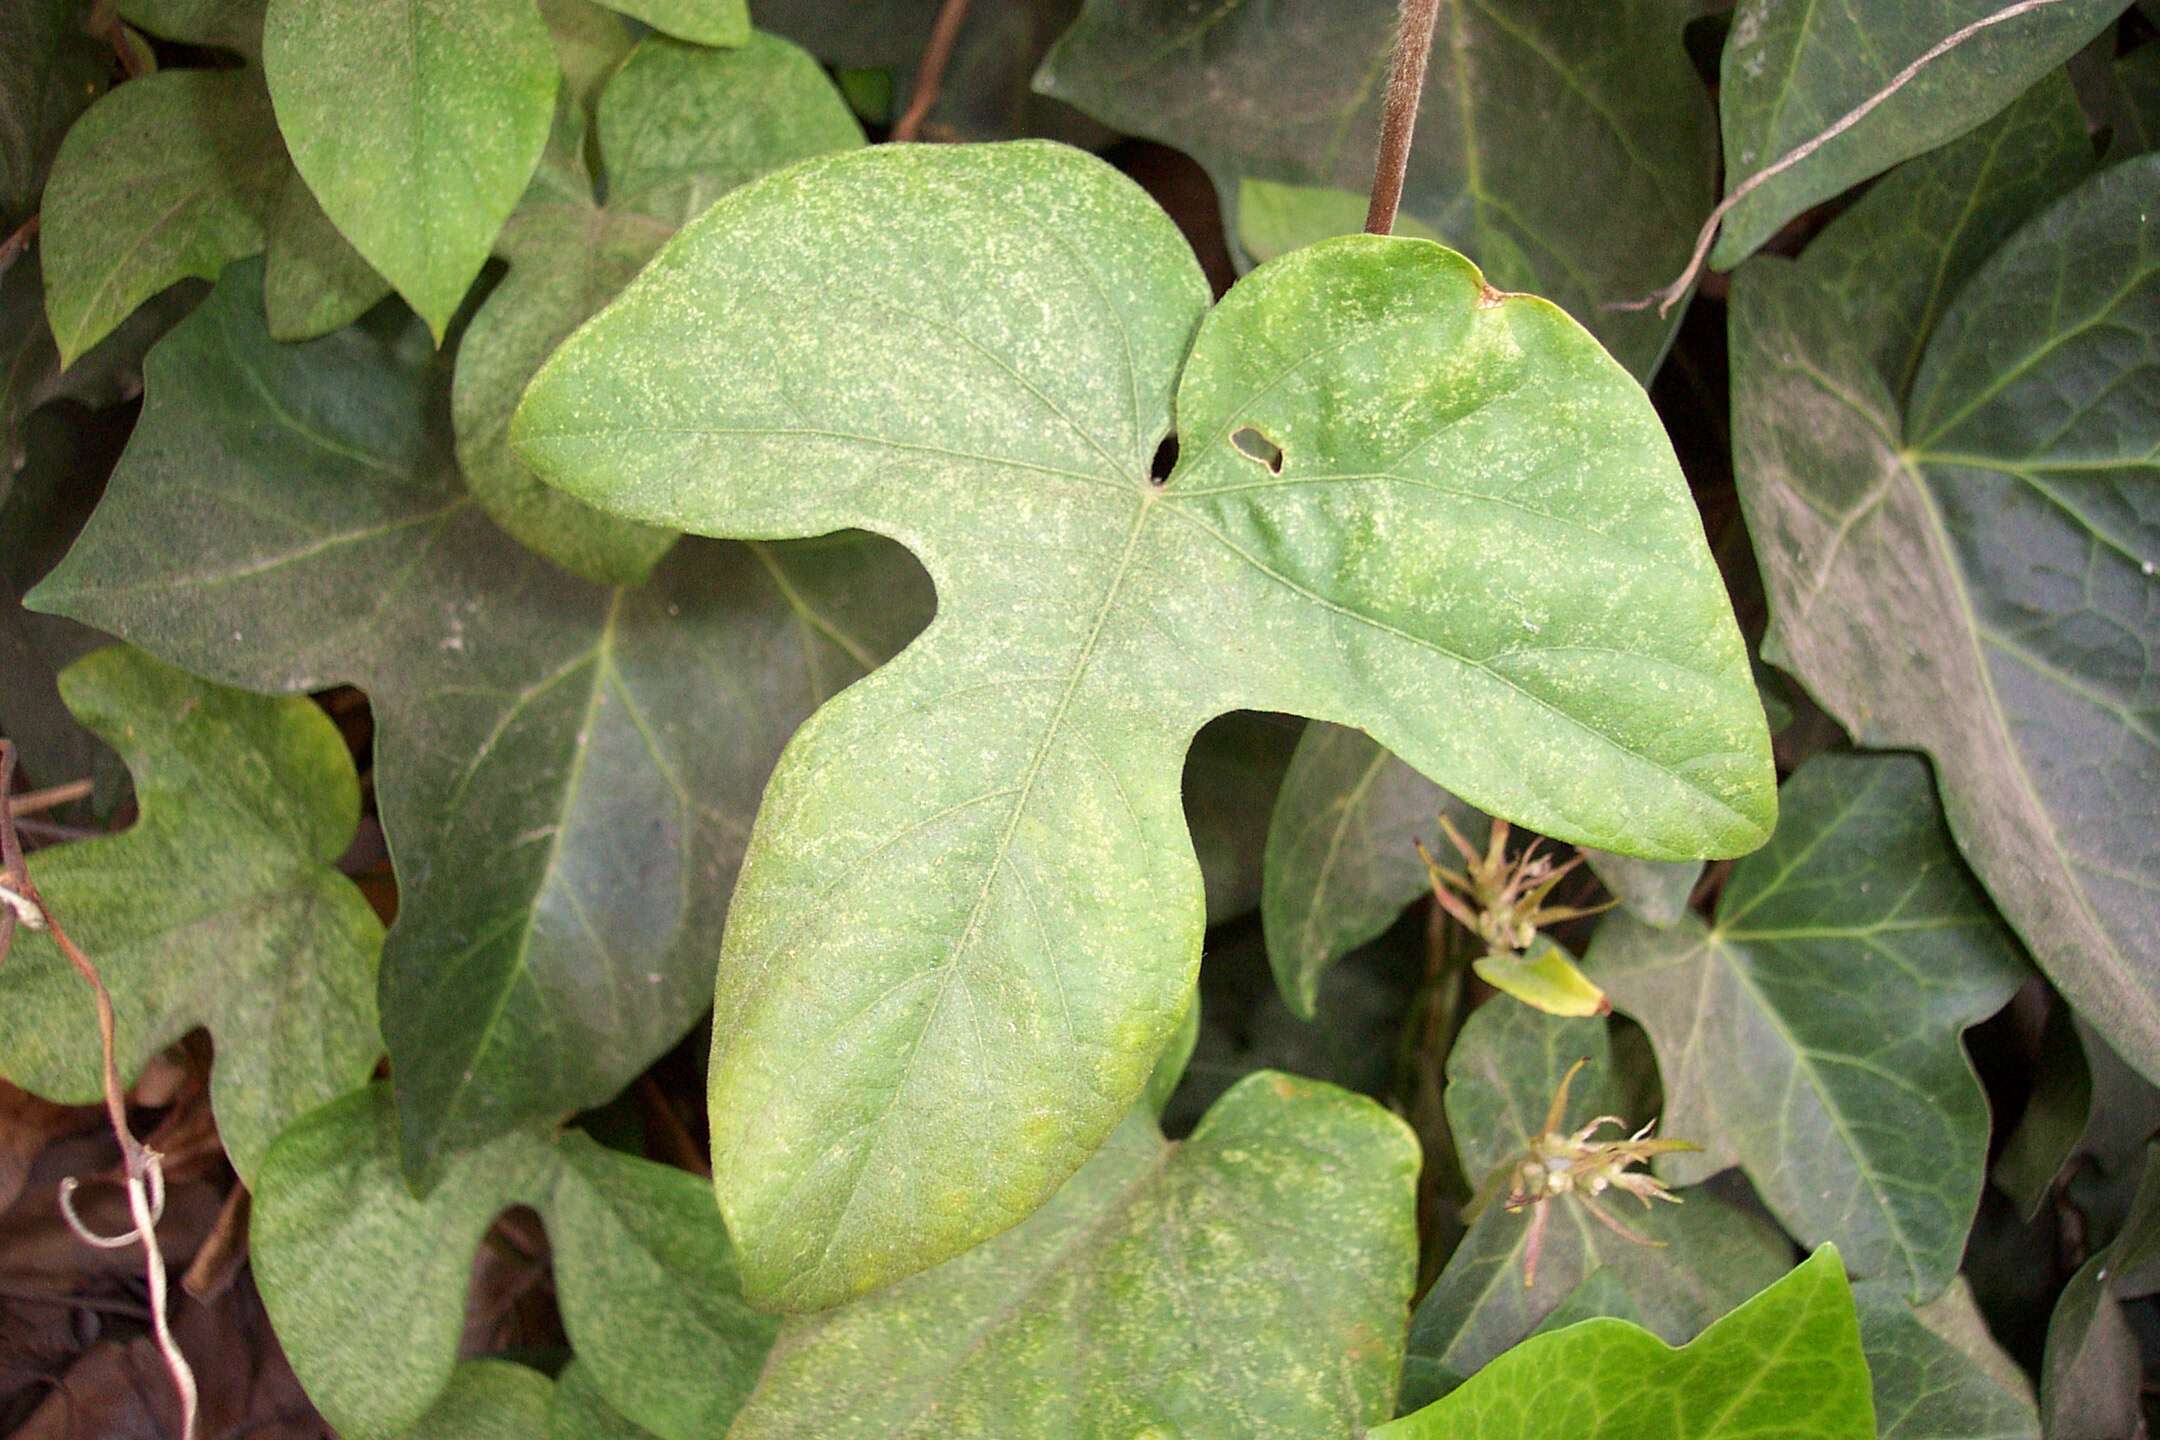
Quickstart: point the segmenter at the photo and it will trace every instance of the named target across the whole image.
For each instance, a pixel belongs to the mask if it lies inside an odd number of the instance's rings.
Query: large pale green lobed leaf
[[[1804,4],[1783,0],[1742,0],[1733,19],[1721,65],[1720,107],[1728,188],[1736,187],[1880,92],[1906,67],[1955,31],[2006,8],[2006,0],[1838,0]],[[2126,0],[2061,0],[1991,26],[1934,60],[1858,123],[1744,197],[1727,215],[1710,263],[1724,269],[1745,260],[1791,218],[1910,157],[1929,151],[1986,123],[2085,45],[2126,7]]]
[[[235,267],[209,300],[151,354],[145,411],[101,506],[67,560],[34,592],[33,605],[71,614],[223,681],[287,693],[348,681],[368,691],[377,721],[375,784],[401,887],[401,914],[384,950],[382,1002],[409,1168],[424,1180],[451,1149],[605,1101],[682,1036],[710,1001],[716,942],[749,823],[773,760],[801,717],[901,644],[930,608],[922,573],[896,548],[846,536],[800,546],[682,545],[639,590],[612,590],[578,580],[521,548],[482,516],[459,486],[446,432],[444,380],[415,325],[385,340],[363,329],[284,347],[265,333],[253,267]]]
[[[2160,186],[2160,155],[2126,161],[2049,204],[2090,170],[2090,143],[2066,81],[2056,76],[1988,127],[1889,176],[1823,233],[1797,265],[1766,257],[1736,277],[1732,317],[1735,457],[1740,491],[1772,610],[1766,657],[1795,673],[1861,744],[1926,750],[1936,762],[1949,824],[1962,852],[2053,982],[2135,1067],[2160,1079],[2160,910],[2151,901],[2160,879],[2160,759],[2151,640],[2160,606],[2160,525],[2151,506],[2160,422],[2150,361],[2160,277],[2152,198]]]
[[[1648,293],[1683,268],[1695,230],[1713,200],[1715,122],[1680,35],[1694,8],[1680,0],[1616,0],[1565,9],[1529,0],[1454,0],[1442,6],[1403,197],[1406,233],[1430,233],[1468,254],[1501,289],[1534,291],[1567,308],[1639,376],[1654,370],[1676,324],[1650,311],[1618,312],[1604,307]],[[1092,0],[1038,72],[1037,86],[1121,130],[1157,138],[1194,154],[1240,207],[1253,197],[1244,182],[1273,182],[1262,198],[1274,244],[1300,244],[1360,229],[1369,185],[1398,7],[1392,0],[1286,5],[1239,0],[1199,7],[1182,0]]]
[[[291,159],[329,217],[356,250],[407,299],[440,339],[532,174],[547,139],[559,73],[547,29],[528,0],[270,0],[263,31],[263,68]]]
[[[1404,1318],[1414,1278],[1416,1145],[1406,1127],[1370,1102],[1326,1085],[1263,1071],[1229,1091],[1186,1142],[1165,1143],[1149,1114],[1137,1111],[1047,1205],[1016,1228],[959,1258],[843,1309],[787,1322],[758,1387],[730,1434],[738,1440],[807,1436],[896,1440],[1043,1435],[1353,1437],[1392,1413]]]
[[[606,1149],[581,1134],[513,1132],[454,1160],[443,1184],[424,1200],[414,1198],[400,1175],[395,1111],[387,1088],[377,1084],[318,1108],[277,1139],[258,1179],[250,1237],[255,1273],[285,1353],[318,1408],[347,1440],[394,1436],[413,1423],[451,1382],[473,1254],[496,1215],[515,1204],[532,1207],[546,1228],[563,1322],[582,1364],[609,1407],[668,1440],[696,1440],[722,1434],[750,1389],[779,1322],[743,1303],[731,1248],[702,1179]]]
[[[1771,822],[1767,739],[1740,640],[1669,447],[1641,391],[1582,330],[1546,302],[1492,292],[1468,263],[1433,243],[1358,236],[1301,252],[1253,274],[1210,314],[1198,265],[1167,217],[1101,161],[1055,145],[894,147],[808,162],[724,196],[541,370],[512,425],[513,444],[544,478],[616,512],[705,534],[783,537],[857,526],[895,537],[921,555],[940,591],[939,617],[922,642],[816,715],[791,746],[768,791],[722,954],[711,1086],[719,1193],[760,1303],[819,1309],[939,1261],[1017,1221],[1053,1192],[1129,1109],[1190,993],[1202,928],[1201,885],[1177,802],[1180,761],[1200,724],[1233,708],[1283,711],[1358,725],[1465,798],[1549,832],[1664,857],[1749,850]],[[1175,395],[1182,450],[1167,484],[1148,479]],[[1257,435],[1281,447],[1280,471],[1241,448]]]
[[[598,152],[607,182],[605,205],[579,161],[535,184],[496,242],[511,269],[475,315],[460,343],[452,398],[460,465],[481,506],[522,542],[577,573],[604,583],[640,583],[675,540],[675,531],[610,517],[539,483],[508,450],[505,431],[518,398],[533,373],[558,344],[616,294],[680,225],[721,193],[765,171],[808,156],[858,146],[862,134],[830,81],[808,55],[776,37],[757,35],[741,50],[716,50],[655,37],[640,43],[600,93],[597,121]]]
[[[1685,1184],[1739,1163],[1785,1226],[1808,1243],[1837,1240],[1857,1274],[1895,1277],[1917,1301],[1935,1297],[1955,1274],[1984,1181],[1990,1117],[1985,1095],[1960,1044],[1960,1032],[2003,1006],[2028,973],[2016,941],[1958,859],[1935,803],[1927,764],[1912,756],[1818,756],[1784,785],[1781,826],[1768,847],[1734,866],[1711,925],[1691,917],[1663,931],[1619,915],[1598,929],[1585,969],[1652,1037],[1666,1085],[1666,1128],[1702,1146],[1702,1153],[1665,1157],[1660,1171]]]
[[[148,298],[187,276],[214,280],[227,263],[259,252],[290,169],[258,71],[244,70],[165,70],[121,85],[89,109],[63,140],[44,196],[41,247],[44,258],[47,314],[64,365],[73,363]]]
[[[1548,1218],[1533,1286],[1524,1282],[1529,1216],[1489,1202],[1416,1310],[1408,1348],[1403,1398],[1406,1408],[1428,1403],[1548,1323],[1592,1281],[1604,1291],[1603,1313],[1622,1313],[1674,1345],[1685,1342],[1790,1268],[1792,1246],[1773,1226],[1711,1194],[1697,1192],[1677,1206],[1662,1204],[1644,1210],[1635,1200],[1610,1194],[1599,1202],[1662,1249],[1632,1243],[1599,1224],[1572,1201],[1560,1201]],[[1480,1007],[1469,1017],[1448,1057],[1445,1107],[1465,1178],[1476,1188],[1524,1150],[1543,1125],[1553,1094],[1578,1058],[1586,1062],[1571,1086],[1568,1122],[1578,1127],[1594,1116],[1613,1113],[1636,1126],[1655,1117],[1654,1067],[1638,1036],[1605,1020],[1562,1019],[1501,998]],[[1659,1133],[1689,1138],[1660,1123]]]
[[[1413,842],[1445,846],[1438,818],[1444,814],[1475,843],[1483,843],[1484,818],[1357,730],[1317,722],[1307,727],[1278,792],[1269,823],[1262,906],[1269,958],[1286,999],[1302,1018],[1312,1019],[1323,974],[1338,958],[1386,930],[1409,904],[1430,892],[1430,880]]]
[[[207,1026],[217,1049],[210,1094],[223,1143],[242,1179],[253,1179],[270,1140],[293,1118],[362,1081],[380,1053],[373,990],[383,927],[357,888],[332,868],[359,822],[359,786],[341,736],[325,715],[305,698],[268,699],[205,684],[137,652],[113,646],[84,657],[61,674],[61,693],[73,711],[120,752],[134,774],[141,817],[126,833],[38,851],[30,859],[32,878],[72,939],[92,958],[111,993],[116,1021],[116,1058],[123,1080],[195,1026]],[[69,1103],[92,1103],[103,1095],[99,1030],[91,991],[46,935],[20,928],[0,977],[0,1073],[35,1093]]]
[[[438,1399],[397,1440],[534,1440],[548,1423],[557,1387],[538,1371],[505,1360],[479,1359],[460,1361]]]
[[[1444,1400],[1370,1432],[1375,1440],[1540,1440],[1557,1435],[1579,1440],[1722,1440],[1869,1440],[1877,1431],[1853,1299],[1835,1246],[1826,1245],[1789,1274],[1677,1350],[1646,1330],[1618,1319],[1595,1319],[1529,1340],[1492,1362]]]

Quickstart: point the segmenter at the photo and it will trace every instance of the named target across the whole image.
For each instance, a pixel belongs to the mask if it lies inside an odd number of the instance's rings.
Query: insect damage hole
[[[1256,428],[1246,425],[1238,429],[1231,437],[1231,443],[1244,456],[1265,466],[1271,474],[1281,474],[1284,463],[1284,452],[1276,443]]]
[[[1158,446],[1150,466],[1150,483],[1158,488],[1166,484],[1175,468],[1178,456],[1178,444],[1176,436],[1172,434],[1164,438]]]

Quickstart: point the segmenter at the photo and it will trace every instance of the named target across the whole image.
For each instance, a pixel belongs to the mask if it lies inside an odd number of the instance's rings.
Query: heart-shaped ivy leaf
[[[1427,1404],[1545,1325],[1595,1277],[1606,1276],[1599,1313],[1627,1315],[1673,1345],[1684,1342],[1787,1270],[1793,1255],[1788,1241],[1766,1222],[1709,1194],[1689,1194],[1683,1203],[1642,1209],[1625,1200],[1623,1221],[1662,1248],[1634,1244],[1597,1222],[1570,1199],[1552,1201],[1532,1283],[1525,1283],[1530,1217],[1489,1201],[1416,1310],[1408,1349],[1403,1397],[1406,1407]],[[1570,1087],[1569,1119],[1578,1126],[1591,1116],[1613,1113],[1637,1125],[1655,1117],[1654,1065],[1634,1031],[1620,1031],[1628,1043],[1616,1051],[1613,1025],[1602,1019],[1562,1019],[1502,999],[1480,1006],[1466,1021],[1448,1057],[1445,1102],[1463,1173],[1472,1188],[1489,1186],[1494,1172],[1520,1154],[1542,1127],[1552,1096],[1578,1059],[1585,1063]],[[1661,1123],[1659,1132],[1689,1138]]]
[[[715,944],[749,823],[774,757],[803,715],[905,641],[928,608],[927,586],[903,551],[855,536],[798,546],[683,545],[642,589],[609,589],[578,580],[521,548],[481,515],[458,484],[444,421],[446,379],[410,323],[388,340],[354,329],[300,346],[279,346],[263,329],[256,267],[236,265],[206,303],[152,352],[144,416],[99,508],[66,560],[31,597],[201,672],[259,689],[294,692],[346,681],[366,689],[376,712],[376,791],[399,874],[402,910],[384,951],[382,1005],[409,1168],[424,1179],[450,1149],[604,1102],[681,1037],[709,1001]]]
[[[1729,185],[1735,187],[1888,87],[1896,75],[1954,32],[2008,8],[2001,0],[1942,0],[1917,6],[1905,0],[1852,0],[1829,6],[1743,0],[1734,17],[1721,62],[1720,109]],[[1747,258],[1791,218],[1905,159],[1929,151],[1991,119],[2087,43],[2125,8],[2124,0],[2051,0],[1986,28],[1931,61],[1894,94],[1798,163],[1757,186],[1729,212],[1711,259],[1721,269]]]
[[[962,1257],[851,1306],[787,1322],[733,1439],[949,1440],[1057,1433],[1093,1435],[1355,1435],[1392,1412],[1404,1314],[1414,1277],[1416,1144],[1405,1127],[1371,1102],[1320,1083],[1262,1071],[1230,1090],[1184,1143],[1164,1142],[1150,1114],[1138,1110],[1049,1203],[1019,1226]]]
[[[1963,852],[2052,981],[2134,1066],[2160,1080],[2160,995],[2151,963],[2160,946],[2159,746],[2151,720],[2160,527],[2148,499],[2160,467],[2160,405],[2151,404],[2160,256],[2151,219],[2160,155],[2125,161],[2048,205],[2089,170],[2092,150],[2069,82],[2057,75],[1995,123],[1890,175],[1828,229],[1797,264],[1767,257],[1738,275],[1733,304],[1734,449],[1738,482],[1772,610],[1765,656],[1792,670],[1863,745],[1925,749],[1937,763],[1947,818]]]
[[[1617,1319],[1594,1319],[1528,1340],[1490,1363],[1451,1394],[1421,1411],[1371,1431],[1374,1440],[1447,1440],[1472,1434],[1480,1440],[1543,1440],[1561,1434],[1576,1440],[1624,1440],[1653,1433],[1663,1440],[1733,1440],[1772,1435],[1798,1440],[1875,1440],[1875,1418],[1853,1299],[1835,1246],[1824,1245],[1804,1263],[1676,1351],[1647,1330]]]
[[[1657,1050],[1667,1092],[1665,1128],[1702,1146],[1701,1154],[1665,1157],[1660,1172],[1687,1184],[1739,1163],[1775,1214],[1804,1241],[1837,1240],[1857,1274],[1895,1276],[1918,1302],[1934,1298],[1956,1272],[1984,1180],[1989,1123],[1986,1097],[1958,1041],[1962,1030],[1999,1010],[2028,974],[2019,946],[1960,862],[1940,817],[1926,764],[1914,756],[1821,756],[1803,766],[1783,787],[1783,821],[1768,847],[1733,867],[1710,926],[1692,917],[1662,931],[1618,915],[1599,928],[1586,967],[1618,1007],[1645,1025]]]
[[[453,1376],[473,1254],[496,1215],[514,1205],[530,1206],[546,1225],[558,1298],[570,1340],[610,1407],[669,1440],[698,1440],[723,1433],[751,1387],[779,1322],[742,1302],[732,1252],[704,1182],[692,1175],[612,1151],[575,1132],[553,1137],[518,1130],[456,1159],[429,1199],[415,1199],[400,1176],[395,1110],[387,1087],[377,1085],[348,1095],[310,1113],[275,1141],[258,1179],[250,1237],[256,1276],[285,1352],[319,1410],[349,1440],[395,1437],[435,1402]]]
[[[293,1118],[362,1081],[380,1053],[373,990],[383,928],[359,890],[331,866],[351,840],[359,817],[359,785],[342,738],[325,714],[305,698],[269,699],[209,685],[125,647],[108,647],[78,661],[61,674],[61,693],[75,714],[122,753],[135,777],[142,818],[124,834],[36,851],[30,874],[70,936],[95,961],[113,999],[118,1066],[124,1079],[195,1026],[208,1026],[217,1049],[210,1095],[222,1140],[240,1176],[253,1179],[270,1140]],[[70,1103],[94,1103],[102,1094],[102,1055],[91,991],[46,935],[20,928],[0,977],[0,1072],[34,1093]]]
[[[720,194],[761,173],[809,156],[858,146],[863,137],[836,89],[810,57],[782,40],[760,35],[738,50],[712,50],[654,36],[639,44],[609,79],[599,98],[596,138],[608,195],[602,205],[582,161],[582,144],[569,144],[563,164],[534,184],[496,243],[511,269],[473,318],[459,344],[453,400],[459,459],[474,496],[490,515],[527,545],[579,574],[606,583],[639,583],[674,542],[676,532],[603,515],[534,479],[510,452],[504,435],[517,399],[540,364],[560,342],[615,295],[682,223]]]
[[[1429,235],[1465,251],[1499,286],[1547,295],[1582,320],[1633,372],[1649,375],[1678,321],[1607,306],[1646,293],[1678,271],[1713,196],[1715,121],[1680,34],[1694,7],[1685,0],[1612,0],[1562,11],[1534,0],[1467,0],[1442,7],[1403,195],[1404,233]],[[1393,0],[1347,0],[1293,7],[1229,0],[1197,10],[1185,0],[1091,0],[1038,72],[1036,86],[1121,130],[1157,138],[1197,156],[1235,207],[1232,232],[1266,242],[1255,258],[1361,228],[1399,8]]]
[[[1231,709],[1276,710],[1358,724],[1465,797],[1551,833],[1665,857],[1745,851],[1762,841],[1774,810],[1766,733],[1738,633],[1670,449],[1639,387],[1557,308],[1491,290],[1464,259],[1431,243],[1359,236],[1312,248],[1257,271],[1210,313],[1201,272],[1171,221],[1125,178],[1082,152],[1025,142],[986,147],[893,147],[808,162],[723,197],[541,370],[512,425],[513,444],[542,477],[617,513],[711,535],[813,535],[851,524],[895,536],[923,557],[940,590],[940,621],[904,656],[820,711],[791,746],[769,789],[722,953],[711,1082],[716,1176],[753,1298],[788,1309],[828,1306],[955,1254],[1029,1214],[1097,1147],[1138,1095],[1191,990],[1202,930],[1201,886],[1177,801],[1180,761],[1199,725]],[[1176,399],[1181,452],[1166,484],[1148,478]]]

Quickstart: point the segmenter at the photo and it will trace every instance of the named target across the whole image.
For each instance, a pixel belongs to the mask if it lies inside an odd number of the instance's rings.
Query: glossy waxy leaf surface
[[[359,786],[342,739],[326,715],[304,698],[270,699],[209,685],[135,651],[111,646],[82,658],[61,675],[61,692],[73,711],[119,751],[134,774],[142,818],[120,835],[44,849],[30,857],[31,876],[74,942],[94,960],[112,996],[121,1078],[131,1081],[147,1060],[197,1026],[208,1027],[216,1047],[210,1094],[221,1137],[241,1177],[252,1179],[273,1136],[297,1116],[362,1081],[380,1053],[373,992],[383,928],[359,890],[331,866],[350,842],[359,817]],[[92,992],[45,934],[19,929],[0,978],[0,1073],[35,1093],[72,1104],[102,1097],[101,1049]]]
[[[1720,105],[1729,188],[1815,137],[1887,86],[1898,73],[1954,32],[2007,8],[2004,0],[1849,0],[1803,5],[1771,0],[1742,0],[1734,15],[1721,65]],[[2125,8],[2124,0],[2058,0],[1991,26],[1941,55],[1866,116],[1800,162],[1753,189],[1727,216],[1710,260],[1721,269],[1740,263],[1791,218],[1910,157],[1922,154],[1989,121],[2093,38]]]
[[[641,43],[612,74],[599,98],[596,140],[608,198],[601,204],[576,144],[536,181],[496,242],[511,269],[475,315],[460,343],[452,400],[460,464],[477,501],[514,536],[573,571],[603,583],[641,582],[675,540],[674,531],[610,517],[540,484],[510,452],[504,434],[519,395],[538,367],[560,342],[615,295],[680,225],[718,195],[760,173],[814,154],[855,147],[862,136],[839,94],[808,54],[762,34],[741,49],[719,50],[653,37]]]
[[[902,643],[929,607],[920,572],[898,549],[847,536],[795,547],[684,545],[636,591],[582,582],[524,550],[482,516],[459,484],[447,437],[445,379],[410,324],[386,340],[362,329],[291,347],[267,337],[252,269],[236,266],[212,297],[151,354],[146,410],[98,513],[35,602],[87,620],[199,672],[258,689],[295,692],[347,680],[368,691],[377,721],[375,788],[400,879],[401,911],[385,950],[381,1012],[402,1108],[407,1165],[423,1179],[451,1148],[604,1102],[677,1040],[709,1002],[716,938],[756,801],[779,748],[804,714]]]
[[[1547,1219],[1533,1284],[1524,1283],[1530,1217],[1489,1201],[1417,1309],[1408,1348],[1403,1400],[1410,1408],[1430,1401],[1546,1325],[1594,1281],[1603,1292],[1601,1313],[1622,1314],[1673,1344],[1681,1344],[1784,1273],[1793,1260],[1790,1243],[1769,1224],[1709,1194],[1696,1193],[1679,1205],[1659,1204],[1645,1210],[1633,1199],[1608,1194],[1600,1200],[1616,1217],[1663,1248],[1632,1243],[1599,1224],[1573,1200],[1560,1200]],[[1625,1030],[1618,1048],[1608,1021],[1554,1018],[1503,998],[1490,1001],[1470,1015],[1448,1057],[1445,1103],[1464,1178],[1473,1189],[1491,1184],[1495,1172],[1522,1153],[1543,1125],[1553,1094],[1578,1058],[1587,1062],[1571,1084],[1568,1122],[1578,1127],[1596,1114],[1618,1115],[1634,1127],[1656,1117],[1654,1066],[1639,1037]],[[1658,1133],[1690,1138],[1660,1122]]]
[[[1989,1125],[1986,1097],[1960,1045],[1960,1032],[2001,1008],[2028,973],[2017,943],[1959,860],[1935,805],[1927,764],[1912,756],[1818,756],[1784,785],[1781,826],[1767,847],[1735,865],[1710,925],[1692,917],[1661,931],[1621,915],[1599,928],[1586,967],[1618,1007],[1648,1029],[1666,1086],[1666,1128],[1703,1148],[1659,1162],[1666,1175],[1690,1183],[1736,1163],[1743,1166],[1770,1209],[1804,1241],[1836,1240],[1857,1274],[1898,1277],[1916,1301],[1935,1297],[1956,1271],[1984,1180]]]
[[[2160,877],[2160,742],[2152,725],[2160,527],[2151,503],[2160,430],[2150,352],[2160,320],[2160,228],[2152,213],[2160,155],[2126,161],[2051,202],[2090,169],[2090,143],[2067,83],[2055,77],[1983,130],[1887,176],[1794,263],[1767,258],[1737,276],[1732,321],[1735,455],[1739,486],[1772,610],[1765,657],[1793,671],[1861,744],[1928,751],[1957,845],[2054,983],[2140,1071],[2160,1078],[2160,910],[2151,901]]]
[[[610,1407],[670,1440],[719,1435],[748,1393],[778,1322],[743,1303],[730,1246],[704,1182],[694,1175],[608,1150],[581,1134],[514,1132],[453,1160],[443,1183],[425,1200],[415,1198],[400,1175],[394,1106],[386,1087],[375,1085],[312,1112],[277,1139],[258,1179],[250,1237],[256,1276],[287,1356],[322,1414],[350,1440],[397,1436],[438,1400],[453,1376],[473,1255],[496,1216],[513,1205],[530,1206],[546,1227],[563,1323],[583,1365]]]
[[[1201,885],[1177,801],[1181,760],[1200,724],[1231,709],[1275,710],[1357,724],[1464,797],[1550,832],[1669,857],[1751,849],[1770,825],[1767,740],[1739,638],[1667,443],[1642,393],[1579,327],[1546,302],[1492,292],[1464,259],[1428,242],[1362,237],[1329,242],[1256,272],[1210,313],[1199,269],[1168,218],[1100,161],[1059,146],[887,148],[808,162],[724,196],[541,370],[512,426],[513,444],[546,480],[628,516],[712,535],[811,535],[853,525],[894,536],[922,556],[940,591],[940,618],[919,644],[820,712],[791,747],[768,792],[722,954],[711,1080],[716,1175],[753,1298],[789,1308],[822,1308],[939,1261],[1019,1220],[1057,1188],[1130,1108],[1190,994],[1202,927]],[[1182,451],[1166,484],[1148,478],[1175,397]]]
[[[1372,1103],[1326,1085],[1263,1071],[1230,1090],[1186,1142],[1165,1143],[1149,1114],[1137,1111],[1047,1205],[1016,1228],[961,1257],[850,1306],[788,1322],[732,1435],[741,1440],[804,1436],[921,1440],[1044,1434],[1352,1437],[1392,1413],[1405,1309],[1414,1277],[1416,1146],[1407,1129]]]
[[[338,230],[419,312],[439,339],[531,176],[548,136],[559,72],[546,27],[529,0],[270,0],[263,27],[263,69],[291,159]]]
[[[1374,1440],[1450,1440],[1461,1435],[1486,1440],[1539,1440],[1559,1434],[1591,1440],[1740,1440],[1772,1435],[1784,1440],[1873,1440],[1876,1426],[1853,1300],[1835,1246],[1824,1246],[1802,1265],[1676,1351],[1650,1332],[1620,1319],[1593,1319],[1527,1341],[1492,1362],[1447,1397],[1412,1415],[1373,1430]]]
[[[1618,313],[1603,306],[1649,293],[1683,267],[1695,228],[1711,205],[1715,136],[1709,105],[1680,41],[1689,6],[1669,0],[1620,0],[1564,10],[1522,0],[1463,0],[1442,7],[1403,198],[1404,233],[1431,235],[1465,252],[1498,287],[1546,295],[1585,323],[1628,367],[1646,376],[1664,350],[1671,327],[1653,312]],[[1119,129],[1160,139],[1200,158],[1227,199],[1253,204],[1249,182],[1263,182],[1274,243],[1289,247],[1361,229],[1398,7],[1392,0],[1289,6],[1241,0],[1198,8],[1179,0],[1092,0],[1043,65],[1036,85]]]

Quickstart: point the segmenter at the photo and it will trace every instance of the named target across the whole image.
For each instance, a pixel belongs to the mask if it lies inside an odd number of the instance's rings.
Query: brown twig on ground
[[[1689,263],[1675,282],[1637,300],[1609,302],[1605,309],[1619,311],[1641,311],[1655,305],[1662,317],[1686,294],[1700,276],[1723,220],[1741,200],[1772,178],[1797,165],[1847,131],[1906,86],[1937,59],[1991,27],[2058,3],[2062,0],[2018,0],[1949,34],[1901,70],[1883,87],[1818,134],[1787,152],[1773,163],[1751,175],[1729,193],[1704,222]]]
[[[216,1222],[181,1279],[182,1287],[199,1301],[215,1300],[229,1288],[237,1276],[246,1256],[247,1225],[251,1207],[251,1193],[245,1184],[235,1183],[227,1196]]]
[[[919,66],[907,108],[891,129],[890,141],[903,143],[915,140],[940,95],[943,78],[969,7],[969,0],[943,0]]]
[[[1401,0],[1398,31],[1384,104],[1374,177],[1365,230],[1374,235],[1391,235],[1402,193],[1419,106],[1440,6],[1439,0]]]
[[[137,1141],[127,1121],[125,1093],[115,1061],[115,1020],[111,998],[95,965],[66,933],[41,896],[24,863],[11,806],[0,806],[0,962],[4,960],[17,926],[45,932],[94,993],[101,1046],[104,1100],[110,1126],[122,1155],[124,1180],[134,1228],[118,1236],[102,1236],[87,1228],[77,1216],[72,1197],[78,1183],[72,1176],[61,1183],[59,1202],[61,1215],[79,1239],[98,1248],[115,1249],[140,1243],[144,1250],[150,1316],[154,1338],[181,1405],[181,1440],[194,1440],[198,1399],[193,1373],[172,1335],[168,1311],[168,1276],[155,1228],[164,1204],[164,1176],[160,1156]],[[16,757],[12,743],[0,738],[0,796],[9,793]]]

